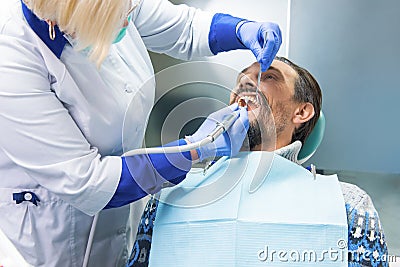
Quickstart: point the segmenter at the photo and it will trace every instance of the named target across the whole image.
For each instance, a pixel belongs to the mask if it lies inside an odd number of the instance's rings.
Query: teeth
[[[241,96],[238,100],[237,102],[243,106],[248,105],[249,103],[249,102],[255,105],[259,105],[259,104],[256,97],[255,96],[251,96],[245,95],[247,96]]]

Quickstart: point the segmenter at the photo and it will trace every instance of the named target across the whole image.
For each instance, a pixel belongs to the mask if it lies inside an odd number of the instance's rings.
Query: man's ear
[[[311,103],[307,102],[308,103],[303,103],[298,106],[295,111],[293,119],[293,123],[296,124],[301,124],[308,121],[315,115],[315,111],[313,106]]]

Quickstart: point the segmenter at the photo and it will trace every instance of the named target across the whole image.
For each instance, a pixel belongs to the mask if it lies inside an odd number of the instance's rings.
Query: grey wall
[[[309,161],[315,164],[321,169],[335,170],[341,180],[353,183],[367,191],[372,198],[379,213],[385,232],[390,254],[400,255],[400,243],[398,227],[400,187],[400,158],[398,154],[400,147],[399,131],[400,133],[399,115],[400,85],[399,87],[400,68],[398,64],[400,60],[400,1],[396,0],[338,0],[332,1],[310,0],[292,0],[290,22],[290,31],[289,58],[310,70],[318,80],[323,90],[323,110],[327,120],[325,137],[319,149]]]
[[[311,161],[320,168],[381,173],[400,173],[400,158],[398,154],[400,147],[399,131],[400,133],[399,110],[400,88],[399,84],[400,70],[398,64],[400,60],[400,1],[396,0],[339,0],[331,1],[309,0],[292,0],[291,11],[289,57],[312,72],[322,86],[324,99],[323,108],[327,121],[326,133],[323,143]]]

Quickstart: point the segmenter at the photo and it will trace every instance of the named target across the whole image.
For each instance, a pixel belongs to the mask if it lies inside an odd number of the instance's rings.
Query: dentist
[[[124,157],[122,151],[141,147],[145,125],[154,101],[155,85],[153,69],[147,50],[187,60],[236,49],[250,49],[261,64],[264,71],[269,67],[281,44],[281,34],[278,25],[266,22],[262,23],[250,21],[224,14],[211,14],[183,5],[174,5],[166,0],[28,0],[2,0],[0,4],[0,169],[0,228],[28,263],[34,266],[82,266],[94,214],[98,214],[97,227],[89,259],[89,266],[121,266],[126,263],[135,230],[129,228],[138,224],[141,213],[141,198],[160,190],[165,180],[176,184],[184,179],[194,160],[212,155],[236,155],[248,129],[247,112],[233,105],[211,114],[193,136],[192,141],[206,137],[226,114],[236,113],[237,119],[225,136],[220,136],[213,145],[200,150],[173,154],[143,155]],[[184,145],[188,140],[179,140],[169,145]],[[132,102],[136,110],[126,112]]]

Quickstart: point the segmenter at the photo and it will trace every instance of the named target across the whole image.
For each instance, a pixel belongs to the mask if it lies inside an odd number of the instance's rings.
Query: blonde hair
[[[25,4],[41,19],[55,21],[62,32],[69,34],[73,34],[76,39],[78,44],[77,49],[80,50],[90,47],[89,59],[93,61],[99,66],[107,55],[111,45],[117,34],[122,27],[127,12],[130,6],[130,0],[24,0]]]

